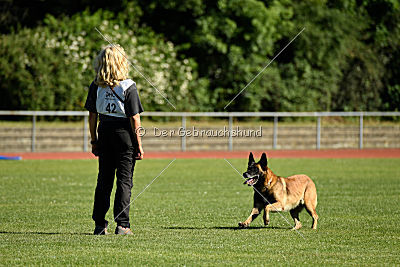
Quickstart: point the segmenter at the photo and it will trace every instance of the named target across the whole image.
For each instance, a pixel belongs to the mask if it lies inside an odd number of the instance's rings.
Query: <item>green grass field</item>
[[[244,180],[222,159],[178,159],[132,204],[131,217],[135,236],[91,236],[94,227],[91,216],[98,163],[94,160],[0,161],[0,265],[72,264],[83,265],[212,265],[358,265],[400,265],[400,259],[400,159],[269,159],[269,165],[277,174],[286,176],[297,173],[305,173],[312,177],[316,184],[318,193],[319,230],[310,230],[311,218],[304,210],[300,216],[303,226],[300,231],[304,238],[294,231],[288,230],[293,226],[289,213],[282,213],[290,221],[290,225],[276,213],[271,215],[271,225],[265,228],[262,223],[262,218],[257,218],[249,229],[237,230],[237,223],[247,218],[252,206],[252,189],[242,184]],[[135,171],[133,197],[137,195],[171,160],[154,160],[139,161]],[[246,167],[246,159],[229,159],[231,163],[242,173]],[[112,222],[111,232],[116,228]],[[108,218],[112,216],[111,209]]]

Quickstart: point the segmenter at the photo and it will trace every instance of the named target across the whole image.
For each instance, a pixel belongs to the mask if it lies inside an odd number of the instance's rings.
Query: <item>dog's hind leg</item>
[[[317,200],[317,196],[316,192],[315,185],[314,185],[306,189],[304,200],[305,206],[305,207],[307,211],[313,219],[312,228],[313,229],[317,229],[318,216],[316,212]]]
[[[307,211],[313,219],[312,228],[313,229],[317,229],[318,215],[317,215],[315,207],[310,203],[309,202],[308,206],[306,202],[305,207]]]
[[[299,214],[302,210],[304,207],[304,206],[300,204],[299,206],[294,209],[290,210],[290,213],[293,219],[295,224],[293,229],[296,230],[300,229],[302,226],[302,225],[299,219]]]

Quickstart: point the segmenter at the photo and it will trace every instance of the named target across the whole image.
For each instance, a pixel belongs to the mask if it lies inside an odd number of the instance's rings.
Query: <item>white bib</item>
[[[124,106],[124,103],[119,100],[114,94],[109,86],[105,88],[98,86],[97,93],[96,108],[98,113],[109,116],[126,118]],[[128,80],[120,81],[119,85],[113,88],[115,93],[123,100],[125,99],[125,91],[131,86],[136,83],[130,79],[126,79]]]

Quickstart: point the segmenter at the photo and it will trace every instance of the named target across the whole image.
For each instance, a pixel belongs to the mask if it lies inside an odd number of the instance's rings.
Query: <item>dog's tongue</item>
[[[243,183],[246,184],[249,186],[255,185],[254,184],[254,180],[256,179],[253,178],[251,178],[247,180]]]

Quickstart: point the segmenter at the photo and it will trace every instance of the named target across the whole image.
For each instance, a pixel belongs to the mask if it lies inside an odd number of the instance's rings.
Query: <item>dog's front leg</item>
[[[248,217],[246,221],[242,222],[239,222],[239,227],[243,228],[248,227],[253,220],[258,217],[259,213],[260,215],[261,208],[253,208],[251,213],[249,217]]]
[[[264,225],[267,226],[268,226],[269,222],[269,212],[268,214],[265,206],[264,211],[263,217]]]
[[[284,206],[283,205],[281,202],[274,202],[276,203],[266,205],[264,211],[264,225],[268,225],[270,221],[269,215],[269,211],[270,212],[282,211]]]

